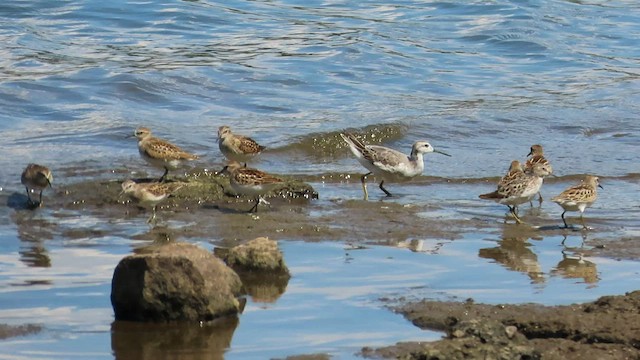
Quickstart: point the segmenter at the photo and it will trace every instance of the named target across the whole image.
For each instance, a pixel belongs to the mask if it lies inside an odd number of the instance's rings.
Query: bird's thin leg
[[[163,174],[159,180],[160,183],[165,182],[166,178],[167,175],[169,171],[168,167],[165,166],[164,168],[165,170]]]
[[[31,205],[33,204],[33,202],[30,196],[30,192],[28,187],[25,187],[27,192],[28,200],[28,204]]]
[[[364,199],[365,201],[368,200],[368,193],[366,185],[366,177],[371,174],[372,174],[370,171],[369,173],[362,175],[361,180],[363,190],[364,194]]]
[[[248,213],[255,212],[257,213],[258,207],[260,201],[260,197],[258,197],[260,196],[256,197],[255,205],[250,209],[249,209]]]
[[[511,213],[515,220],[517,224],[522,224],[523,222],[518,216],[515,209],[517,207],[513,206],[508,206]]]
[[[539,206],[541,206],[542,202],[543,202],[543,198],[540,192],[538,192],[539,199],[538,197]]]
[[[561,215],[562,221],[563,219],[564,227],[567,228],[569,227],[565,219],[565,217],[566,209]]]
[[[393,195],[390,192],[383,187],[384,181],[385,180],[382,180],[379,185],[379,188],[385,193],[387,197],[391,197]]]
[[[43,190],[40,190],[39,197],[38,207],[39,206],[43,205],[42,204],[42,196]]]
[[[582,225],[583,225],[583,229],[586,230],[590,229],[586,226],[586,225],[583,218],[583,213],[581,213],[580,217]]]
[[[156,206],[153,206],[152,210],[152,214],[147,221],[147,223],[151,224],[151,223],[155,222],[156,218]]]

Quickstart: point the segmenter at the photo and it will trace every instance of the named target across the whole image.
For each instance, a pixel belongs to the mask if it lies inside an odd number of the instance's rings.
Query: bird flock
[[[140,156],[154,167],[164,169],[162,176],[157,180],[151,182],[127,180],[122,183],[121,195],[125,195],[142,207],[150,207],[153,213],[147,222],[156,220],[156,208],[159,203],[183,187],[184,183],[166,181],[169,171],[174,170],[186,162],[198,159],[197,155],[185,151],[168,141],[153,136],[151,130],[145,127],[139,127],[134,131]],[[437,150],[427,141],[415,141],[409,155],[384,146],[364,144],[356,135],[349,133],[341,133],[340,135],[360,164],[368,170],[361,178],[364,200],[368,199],[366,180],[369,175],[373,175],[380,180],[379,187],[388,198],[393,194],[384,186],[385,182],[404,182],[422,174],[424,170],[424,154],[433,153],[452,156],[444,152]],[[259,204],[264,201],[263,195],[284,183],[283,179],[254,168],[248,167],[246,163],[266,149],[250,137],[234,134],[228,126],[220,126],[218,132],[218,143],[221,153],[228,159],[228,163],[218,174],[228,174],[231,188],[238,194],[250,196],[256,201],[248,212],[257,212]],[[495,191],[478,196],[482,199],[491,200],[507,206],[510,214],[518,224],[524,223],[518,214],[518,206],[533,200],[537,194],[540,204],[543,200],[540,191],[544,178],[553,174],[553,168],[544,155],[543,147],[537,144],[532,146],[524,164],[517,160],[512,161],[508,171],[499,181]],[[588,229],[583,218],[584,211],[597,200],[597,188],[601,188],[598,177],[588,174],[579,184],[570,187],[551,199],[564,209],[561,216],[565,228],[569,227],[564,214],[569,211],[579,211],[583,229]],[[28,164],[21,176],[21,182],[26,188],[29,206],[38,207],[42,205],[42,194],[44,189],[52,186],[53,177],[51,172],[47,167],[36,164]],[[30,195],[34,192],[39,192],[39,201],[34,201]]]

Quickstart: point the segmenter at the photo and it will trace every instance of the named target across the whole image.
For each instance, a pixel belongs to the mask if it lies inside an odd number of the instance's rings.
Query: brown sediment
[[[426,300],[399,306],[394,309],[420,328],[444,331],[447,335],[441,340],[430,343],[403,343],[378,349],[363,348],[363,355],[373,357],[412,359],[477,359],[482,358],[507,359],[640,359],[640,290],[620,296],[606,296],[587,304],[560,306],[545,306],[534,304],[512,305],[494,305],[476,304],[470,299],[465,302],[433,301]]]
[[[41,326],[33,324],[16,325],[0,324],[0,341],[8,338],[29,335],[34,334],[39,332],[43,329]]]

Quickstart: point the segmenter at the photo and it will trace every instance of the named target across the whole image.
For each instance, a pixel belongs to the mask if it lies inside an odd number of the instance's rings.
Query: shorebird
[[[221,174],[225,173],[229,175],[231,188],[238,194],[252,196],[255,200],[255,205],[247,212],[257,212],[259,204],[263,195],[284,183],[284,180],[259,170],[242,166],[239,162],[231,160],[219,173]]]
[[[597,197],[597,187],[603,188],[599,183],[599,178],[588,174],[581,182],[580,184],[569,187],[560,194],[552,198],[551,200],[561,206],[564,210],[561,216],[565,227],[568,228],[568,225],[565,219],[565,213],[568,211],[580,211],[580,217],[584,230],[588,229],[584,222],[583,215],[584,211],[596,201]]]
[[[218,142],[219,148],[223,155],[229,160],[231,160],[245,163],[249,160],[262,152],[266,147],[259,145],[254,139],[241,135],[233,134],[229,126],[220,126],[218,132]]]
[[[523,175],[524,171],[521,163],[517,160],[513,160],[510,164],[510,166],[507,173],[502,177],[498,183],[497,189],[500,189],[504,187],[509,185],[515,179]],[[517,214],[518,210],[517,206],[514,206],[514,210]]]
[[[550,174],[553,174],[553,169],[549,161],[545,158],[543,149],[542,145],[536,144],[531,146],[530,151],[527,155],[528,159],[526,161],[524,166],[524,170],[530,169],[536,164],[542,164],[548,166],[550,170]],[[542,195],[538,191],[538,200],[540,205],[543,201]],[[533,206],[533,205],[530,201],[530,205]]]
[[[521,204],[529,201],[538,193],[543,182],[543,177],[550,175],[552,170],[549,166],[542,164],[534,164],[532,168],[528,169],[499,185],[496,191],[490,193],[479,195],[481,199],[493,200],[508,207],[512,215],[518,224],[523,223],[517,214],[517,206]]]
[[[122,183],[122,190],[121,195],[124,194],[137,203],[140,207],[150,207],[152,210],[152,216],[146,221],[149,223],[156,219],[156,213],[157,205],[178,190],[184,186],[184,183],[173,182],[169,183],[154,182],[148,183],[137,183],[132,180],[127,180]]]
[[[350,149],[360,163],[370,171],[362,176],[361,181],[364,193],[364,199],[368,200],[368,192],[366,186],[366,177],[371,174],[382,179],[378,186],[388,197],[393,195],[383,186],[385,181],[395,182],[402,181],[407,181],[423,173],[424,167],[423,154],[433,152],[448,156],[452,155],[436,150],[427,141],[418,141],[413,144],[411,152],[409,156],[399,151],[382,146],[372,145],[366,145],[353,135],[349,133],[339,134],[349,146]]]
[[[165,180],[169,170],[175,170],[182,163],[186,161],[198,159],[198,156],[184,151],[179,147],[167,141],[152,136],[150,129],[144,127],[140,127],[135,130],[134,135],[138,140],[138,148],[140,156],[155,167],[164,168],[165,171],[159,180],[161,183]]]
[[[41,165],[29,163],[22,173],[21,178],[21,183],[25,186],[28,197],[28,206],[37,205],[32,200],[30,195],[31,191],[39,191],[39,200],[37,204],[38,206],[42,206],[42,192],[47,186],[50,187],[53,180],[52,172],[46,167]]]
[[[508,171],[501,179],[498,184],[498,188],[505,185],[511,182],[515,178],[519,177],[520,175],[521,177],[524,172],[524,171],[521,164],[518,160],[513,160],[510,164],[510,166]]]

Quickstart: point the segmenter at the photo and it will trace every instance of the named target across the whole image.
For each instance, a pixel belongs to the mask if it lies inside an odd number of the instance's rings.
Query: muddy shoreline
[[[430,301],[426,300],[399,306],[393,309],[421,328],[446,332],[445,339],[430,343],[402,343],[378,349],[363,349],[363,355],[367,357],[414,359],[476,359],[480,358],[513,359],[640,359],[640,290],[618,296],[606,296],[589,303],[564,306],[543,306],[535,304],[509,305],[495,305],[475,304],[471,298],[464,302]]]
[[[224,246],[259,236],[266,236],[276,239],[303,239],[307,241],[374,241],[378,244],[397,246],[416,234],[429,238],[454,240],[471,231],[495,232],[496,224],[475,215],[461,220],[443,216],[430,217],[427,221],[416,221],[416,213],[436,213],[443,208],[433,204],[404,205],[394,202],[372,201],[365,202],[354,199],[317,199],[317,191],[306,183],[293,179],[269,197],[270,207],[262,206],[258,214],[247,214],[251,199],[237,197],[229,191],[228,179],[211,173],[195,171],[186,176],[172,179],[188,184],[159,207],[160,223],[133,239],[163,241],[175,239],[205,238]],[[366,357],[416,359],[467,359],[484,358],[577,359],[588,358],[611,359],[640,359],[640,324],[640,290],[626,295],[603,298],[591,303],[567,306],[515,305],[485,305],[472,302],[422,301],[393,306],[392,310],[401,314],[420,328],[438,330],[447,334],[442,340],[431,343],[403,343],[378,349],[364,348],[361,355]],[[60,217],[78,216],[79,212],[116,218],[136,218],[143,222],[148,214],[119,195],[122,180],[88,181],[59,186],[45,195],[44,209],[61,209]],[[640,261],[640,247],[635,239],[591,237],[585,240],[584,255]],[[529,226],[502,225],[502,232],[514,237],[535,238],[537,230]],[[52,232],[65,231],[67,237],[84,237],[99,230],[92,229],[60,230],[54,222],[40,224]],[[6,200],[10,208],[25,210],[26,194],[14,193]],[[21,336],[40,329],[7,328],[8,336]],[[556,220],[541,223],[555,232],[574,231],[555,229]],[[176,230],[166,222],[179,222],[186,225]],[[21,227],[21,216],[13,220]]]

